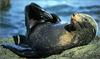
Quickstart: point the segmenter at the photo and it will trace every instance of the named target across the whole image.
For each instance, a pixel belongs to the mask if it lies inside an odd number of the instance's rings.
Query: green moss
[[[21,58],[13,53],[14,52],[9,51],[9,50],[4,48],[0,46],[0,59],[24,59],[26,58]],[[13,43],[13,39],[11,38],[0,38],[0,44],[8,42],[11,43]]]

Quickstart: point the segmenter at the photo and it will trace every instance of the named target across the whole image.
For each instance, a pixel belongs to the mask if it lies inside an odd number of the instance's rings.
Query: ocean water
[[[54,13],[58,15],[62,21],[61,23],[67,22],[68,24],[70,21],[71,15],[76,12],[80,12],[90,14],[97,22],[100,30],[100,25],[99,27],[100,23],[100,0],[11,0],[11,7],[6,11],[0,11],[0,37],[10,37],[16,35],[25,35],[26,31],[25,23],[24,10],[25,6],[33,2],[36,3],[42,7],[47,11],[51,13]],[[99,30],[98,32],[98,36],[100,34]]]

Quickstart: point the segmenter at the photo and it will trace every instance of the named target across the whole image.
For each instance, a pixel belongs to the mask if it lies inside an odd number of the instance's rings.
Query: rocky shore
[[[98,35],[94,40],[87,45],[77,47],[70,49],[66,50],[60,54],[56,55],[52,55],[52,56],[45,58],[41,58],[44,59],[99,59],[100,57],[100,38]],[[0,48],[0,59],[24,59],[26,58],[21,58],[16,55],[10,51],[1,47]],[[8,38],[10,39],[0,39],[0,43],[7,42],[8,42],[8,41],[12,43],[13,42],[12,38]]]

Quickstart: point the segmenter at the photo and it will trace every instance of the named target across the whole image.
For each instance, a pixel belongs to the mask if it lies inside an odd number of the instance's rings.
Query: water
[[[36,3],[42,7],[46,10],[51,13],[55,13],[56,14],[61,18],[63,24],[65,22],[69,23],[70,21],[70,16],[75,12],[81,12],[89,14],[95,18],[95,19],[98,23],[99,26],[100,24],[100,19],[99,21],[100,17],[100,0],[11,0],[11,7],[8,11],[4,12],[6,11],[3,12],[3,10],[0,14],[0,37],[9,37],[15,35],[20,35],[18,34],[25,35],[26,31],[25,29],[27,28],[25,28],[24,19],[25,21],[24,17],[25,19],[24,14],[24,9],[26,5],[32,3],[30,2],[34,2]],[[98,34],[100,34],[99,31]],[[100,27],[99,28],[100,30]]]

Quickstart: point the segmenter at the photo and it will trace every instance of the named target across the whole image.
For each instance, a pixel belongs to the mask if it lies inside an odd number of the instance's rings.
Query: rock
[[[10,0],[0,0],[0,10],[3,10],[10,6]]]
[[[56,55],[52,55],[52,56],[45,58],[41,58],[44,59],[100,59],[100,37],[97,36],[94,41],[90,42],[88,45],[76,47],[71,49],[66,50],[60,54]],[[0,59],[24,59],[26,58],[21,58],[16,55],[10,51],[6,49],[5,49],[0,46]],[[10,39],[8,40],[4,40],[7,41],[11,41],[14,39]],[[0,39],[0,43],[3,43],[1,41]],[[4,41],[3,38],[2,40]]]

